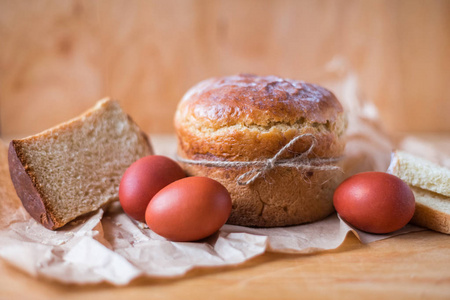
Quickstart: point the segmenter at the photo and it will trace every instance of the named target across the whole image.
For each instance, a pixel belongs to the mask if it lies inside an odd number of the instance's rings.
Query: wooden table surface
[[[0,261],[0,299],[81,299],[85,300],[144,299],[326,299],[450,299],[450,236],[431,231],[421,231],[391,238],[363,245],[350,233],[342,246],[335,250],[310,255],[266,253],[238,266],[198,269],[191,272],[186,276],[175,279],[155,279],[141,278],[124,287],[116,287],[106,284],[82,286],[61,284],[43,279],[36,279]]]
[[[182,278],[170,280],[139,279],[127,286],[118,288],[105,284],[87,286],[63,285],[58,283],[35,279],[3,263],[0,264],[0,299],[96,299],[212,299],[350,299],[450,299],[450,236],[430,231],[422,231],[363,245],[351,234],[341,247],[335,250],[312,255],[292,255],[267,253],[239,266],[197,270]]]

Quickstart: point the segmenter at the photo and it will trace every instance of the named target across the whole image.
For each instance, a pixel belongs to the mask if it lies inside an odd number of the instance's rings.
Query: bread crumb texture
[[[426,160],[403,151],[393,151],[392,157],[388,172],[397,176],[407,183],[411,188],[415,197],[416,206],[414,215],[411,222],[417,225],[421,226],[444,233],[450,234],[450,170],[435,164]]]
[[[388,171],[399,177],[407,183],[412,186],[418,187],[422,189],[431,191],[445,196],[450,197],[450,171],[448,168],[442,167],[422,158],[415,156],[403,151],[395,151],[392,156],[392,161]]]
[[[122,110],[117,102],[108,99],[99,102],[94,108],[77,118],[36,135],[20,140],[14,141],[16,151],[26,171],[32,179],[39,193],[46,208],[60,224],[64,224],[83,214],[90,212],[113,200],[118,199],[118,190],[121,177],[128,166],[139,158],[152,153],[151,147],[146,137],[137,126]]]

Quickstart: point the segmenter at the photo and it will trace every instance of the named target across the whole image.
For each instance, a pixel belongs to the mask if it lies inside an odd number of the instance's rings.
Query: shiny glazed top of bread
[[[342,154],[345,144],[343,137],[346,126],[346,121],[341,104],[331,92],[324,88],[313,84],[271,76],[242,75],[208,79],[198,84],[188,91],[180,102],[175,117],[175,125],[179,139],[179,155],[193,159],[228,160],[246,161],[272,157],[286,144],[297,135],[309,133],[314,135],[318,143],[310,155],[314,157],[336,157]],[[311,139],[305,138],[298,142],[284,155],[285,159],[305,150],[311,145]]]

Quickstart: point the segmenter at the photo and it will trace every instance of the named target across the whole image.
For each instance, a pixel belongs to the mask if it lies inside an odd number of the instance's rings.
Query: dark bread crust
[[[21,152],[19,147],[20,141],[14,140],[10,142],[8,153],[8,160],[10,175],[15,189],[24,207],[33,218],[47,228],[53,230],[64,225],[58,222],[50,210],[46,208],[45,198],[39,189],[35,178],[32,172],[28,167],[23,155]]]

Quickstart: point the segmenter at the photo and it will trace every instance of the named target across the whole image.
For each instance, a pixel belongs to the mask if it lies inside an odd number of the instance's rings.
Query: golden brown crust
[[[179,104],[175,118],[175,125],[179,138],[179,147],[186,157],[197,159],[204,156],[219,160],[251,160],[272,157],[295,136],[308,133],[313,134],[318,142],[310,157],[335,157],[340,156],[344,148],[343,134],[346,127],[346,121],[341,105],[332,93],[318,86],[298,81],[286,80],[274,76],[262,77],[251,75],[241,75],[207,80],[190,90]],[[306,150],[312,142],[305,138],[293,146],[287,157]]]
[[[262,177],[257,179],[253,184],[241,186],[237,184],[237,177],[250,169],[224,168],[191,165],[181,163],[184,169],[188,175],[205,176],[216,180],[225,186],[230,193],[232,200],[232,211],[227,223],[238,225],[262,227],[286,226],[312,222],[322,219],[334,212],[332,197],[334,189],[342,179],[342,174],[339,170],[329,171],[300,171],[294,168],[276,168],[269,171]]]
[[[14,139],[10,144],[8,152],[8,160],[10,175],[15,189],[24,207],[33,218],[44,226],[49,229],[54,229],[63,226],[55,218],[50,210],[46,209],[45,199],[36,182],[36,179],[32,171],[27,167],[27,163],[24,158],[24,156],[19,147],[20,141]]]
[[[300,81],[285,79],[274,76],[259,76],[246,74],[241,75],[209,79],[202,82],[191,89],[180,102],[180,107],[178,111],[181,119],[190,118],[201,120],[203,125],[215,129],[226,126],[231,126],[235,124],[269,126],[279,123],[292,125],[305,119],[313,123],[335,122],[338,112],[343,112],[342,106],[331,92],[320,86]]]
[[[314,136],[315,145],[308,158],[333,158],[342,156],[345,144],[343,135],[346,127],[346,121],[341,105],[332,93],[321,87],[303,82],[283,79],[274,76],[260,77],[252,75],[239,75],[229,77],[209,79],[200,83],[187,92],[179,104],[175,117],[175,125],[178,137],[178,155],[183,158],[193,160],[226,161],[245,161],[266,160],[271,158],[293,139],[299,135],[308,134]],[[233,209],[228,223],[240,225],[266,227],[292,225],[315,221],[323,218],[333,212],[332,193],[342,178],[342,173],[336,170],[314,171],[278,167],[269,171],[250,185],[241,186],[237,184],[237,177],[249,170],[244,168],[209,167],[184,163],[183,166],[189,175],[212,177],[222,183],[232,193]],[[290,158],[307,150],[313,142],[313,138],[305,137],[296,142],[281,158]]]
[[[416,206],[414,215],[411,221],[411,223],[437,231],[443,233],[450,234],[450,215],[427,206],[420,203],[416,202]]]

